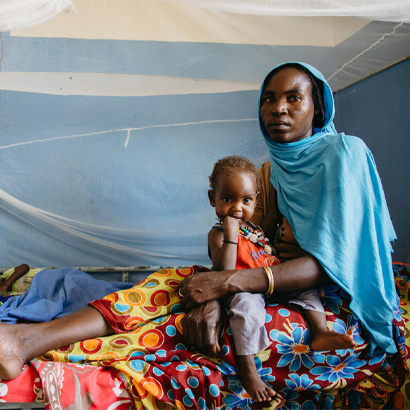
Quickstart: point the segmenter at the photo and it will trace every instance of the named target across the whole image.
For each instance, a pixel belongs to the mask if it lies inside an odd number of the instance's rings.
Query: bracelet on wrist
[[[233,244],[237,245],[239,243],[234,241],[223,240],[223,243]]]
[[[272,271],[270,267],[263,266],[268,279],[268,289],[266,293],[267,295],[271,295],[273,293],[274,287],[274,279]]]

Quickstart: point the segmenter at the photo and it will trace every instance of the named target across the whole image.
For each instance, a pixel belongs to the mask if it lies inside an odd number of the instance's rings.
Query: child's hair
[[[216,185],[217,180],[219,175],[224,173],[231,174],[235,172],[235,171],[252,173],[255,177],[256,184],[258,185],[258,176],[257,171],[255,165],[251,161],[244,157],[235,155],[222,158],[215,163],[214,168],[209,178],[210,186],[213,191]]]

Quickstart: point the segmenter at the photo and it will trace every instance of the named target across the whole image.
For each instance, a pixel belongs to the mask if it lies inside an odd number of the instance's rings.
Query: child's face
[[[236,171],[235,173],[223,173],[219,175],[214,190],[209,190],[209,197],[211,205],[215,208],[217,217],[222,221],[228,215],[237,219],[241,222],[246,223],[252,216],[254,212],[258,195],[257,190],[256,180],[253,173]]]

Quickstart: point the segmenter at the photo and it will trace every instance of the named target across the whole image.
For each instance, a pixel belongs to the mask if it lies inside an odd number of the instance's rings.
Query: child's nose
[[[242,207],[242,203],[241,201],[237,201],[232,203],[232,209],[236,211],[241,211]]]

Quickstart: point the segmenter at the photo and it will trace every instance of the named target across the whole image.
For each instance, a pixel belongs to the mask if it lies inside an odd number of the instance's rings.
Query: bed
[[[0,381],[0,401],[2,408],[101,409],[163,408],[234,409],[262,408],[252,402],[239,383],[236,373],[230,329],[225,323],[222,339],[224,353],[219,358],[209,358],[190,350],[184,344],[181,331],[182,306],[175,304],[169,312],[163,310],[168,296],[172,298],[178,279],[205,269],[204,267],[193,266],[185,269],[163,269],[146,277],[128,296],[141,305],[142,324],[135,332],[81,342],[48,353],[27,364],[18,378],[10,381]],[[395,263],[394,268],[403,321],[397,311],[395,337],[400,354],[395,356],[380,355],[366,358],[367,343],[359,325],[350,314],[344,293],[334,285],[320,289],[320,295],[325,306],[329,324],[338,332],[352,331],[358,346],[354,349],[312,353],[309,349],[309,332],[302,314],[284,305],[273,304],[267,307],[266,325],[272,344],[257,356],[257,368],[263,379],[273,384],[278,394],[270,403],[264,403],[263,408],[301,409],[322,408],[369,408],[410,409],[410,380],[408,376],[408,365],[410,361],[410,332],[408,322],[410,318],[410,265]],[[145,296],[144,301],[135,299],[136,292]],[[121,305],[121,300],[113,300],[108,297],[107,301]],[[164,283],[169,291],[164,293]],[[123,314],[123,320],[127,320],[127,315]]]

